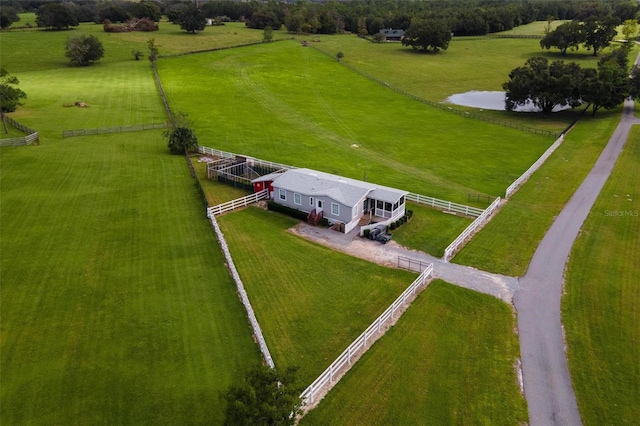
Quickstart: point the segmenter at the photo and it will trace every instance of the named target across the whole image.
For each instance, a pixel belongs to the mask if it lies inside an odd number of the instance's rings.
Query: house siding
[[[290,191],[286,190],[286,200],[281,200],[279,197],[280,189],[275,181],[274,183],[274,196],[273,200],[277,203],[288,207],[309,213],[316,207],[318,199],[323,202],[323,216],[331,222],[341,222],[347,224],[353,221],[352,212],[352,206],[345,205],[327,196],[310,195],[301,194],[301,204],[299,205],[294,203],[294,191]],[[339,215],[332,214],[331,203],[337,203],[339,207]],[[314,206],[310,206],[309,201],[310,196],[314,201]],[[360,206],[366,197],[364,197],[358,201],[358,205]],[[361,207],[358,208],[358,214],[361,214]]]

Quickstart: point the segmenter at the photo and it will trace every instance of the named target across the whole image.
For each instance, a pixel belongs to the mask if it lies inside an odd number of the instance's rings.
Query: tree
[[[559,49],[562,55],[566,54],[567,49],[574,50],[578,50],[579,45],[585,41],[585,35],[579,22],[577,21],[572,21],[570,22],[559,25],[555,30],[548,32],[540,42],[541,49],[542,48],[550,49],[551,47],[555,47]]]
[[[627,43],[631,42],[633,40],[637,37],[638,31],[638,21],[635,19],[628,19],[623,22],[623,26],[621,31]]]
[[[513,110],[520,105],[525,105],[529,102],[541,109],[543,113],[550,114],[556,106],[567,105],[574,107],[580,105],[580,83],[582,75],[580,66],[574,63],[565,64],[561,61],[555,61],[550,64],[545,57],[535,57],[526,61],[525,65],[512,70],[509,76],[510,80],[502,85],[506,92],[506,109]]]
[[[630,96],[636,99],[640,98],[640,66],[634,65],[631,71],[630,82],[629,81],[630,86],[629,88],[630,92]]]
[[[297,368],[288,368],[283,372],[261,365],[257,365],[249,371],[241,382],[231,386],[224,396],[227,404],[225,425],[230,426],[261,425],[295,425],[296,415],[300,413],[301,402],[299,395],[302,390],[296,383],[296,374]]]
[[[98,18],[96,23],[102,23],[107,19],[112,22],[118,22],[122,23],[127,21],[130,17],[129,13],[120,6],[116,4],[112,3],[105,3],[100,8],[98,12]]]
[[[412,23],[405,33],[402,42],[404,46],[411,46],[415,50],[422,50],[427,51],[430,49],[437,53],[441,49],[446,50],[451,39],[451,28],[448,27],[443,20],[425,20]]]
[[[161,18],[161,14],[159,8],[155,4],[150,1],[146,0],[142,0],[134,6],[133,11],[134,16],[138,18],[147,18],[155,22],[159,22]]]
[[[206,22],[206,18],[203,12],[198,8],[192,5],[187,6],[179,16],[178,21],[180,28],[190,33],[194,34],[205,29]]]
[[[147,40],[148,50],[148,56],[149,60],[153,63],[155,63],[159,53],[159,46],[155,43],[155,39],[154,38]]]
[[[36,12],[36,22],[38,26],[56,30],[67,29],[70,27],[74,27],[79,25],[77,18],[69,8],[59,3],[48,3],[41,6]]]
[[[0,113],[5,129],[5,133],[8,133],[5,122],[4,113],[7,112],[12,112],[16,110],[18,106],[22,105],[21,99],[26,99],[26,93],[16,87],[19,83],[18,77],[13,76],[3,68],[0,68]]]
[[[20,19],[15,8],[10,6],[0,5],[0,28],[4,29],[9,27],[15,22],[19,21]]]
[[[273,41],[273,28],[272,28],[269,26],[268,26],[264,28],[263,33],[263,42],[269,42]]]
[[[65,45],[65,55],[69,58],[71,62],[81,66],[87,66],[92,62],[98,61],[100,59],[104,56],[104,50],[102,44],[98,38],[93,35],[86,36],[82,34],[67,38]]]
[[[593,69],[587,69],[583,70],[583,77],[581,93],[583,102],[591,103],[593,116],[601,108],[612,109],[622,104],[627,97],[631,95],[632,91],[632,84],[629,78],[627,50],[623,48],[618,48],[604,56],[598,63],[597,70]]]
[[[585,20],[583,27],[584,34],[585,39],[584,43],[587,50],[593,49],[593,55],[596,56],[598,51],[609,45],[617,33],[616,27],[618,22],[615,19],[610,17],[601,19],[592,17]]]
[[[169,149],[172,154],[183,154],[187,151],[193,151],[197,146],[197,138],[193,130],[187,127],[177,127],[170,132],[168,136],[168,145]]]

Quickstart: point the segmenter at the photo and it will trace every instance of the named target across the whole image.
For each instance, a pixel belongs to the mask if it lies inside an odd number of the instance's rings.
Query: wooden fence
[[[207,217],[210,217],[222,214],[227,212],[232,211],[238,208],[245,207],[258,201],[269,198],[269,192],[267,188],[262,191],[248,195],[244,197],[227,202],[211,207],[207,208]]]
[[[499,196],[494,202],[464,230],[445,250],[443,258],[447,263],[464,244],[469,236],[481,226],[483,222],[489,219],[499,206],[501,199]]]
[[[17,146],[28,145],[39,141],[39,135],[37,131],[26,126],[18,122],[9,116],[5,115],[5,119],[11,126],[16,128],[26,133],[26,136],[16,138],[0,139],[0,146]]]
[[[238,293],[247,313],[253,332],[266,363],[272,368],[276,367],[274,363],[267,346],[260,327],[240,277],[237,271],[227,244],[223,234],[215,218],[215,215],[210,215],[209,218],[216,234],[220,246],[226,259],[227,267],[236,285]]]
[[[507,199],[524,183],[530,178],[533,173],[538,170],[551,155],[562,143],[564,139],[564,133],[546,150],[536,162],[507,188],[505,192],[505,198]]]
[[[409,299],[415,295],[419,288],[429,282],[433,272],[433,265],[431,263],[403,293],[346,349],[342,353],[312,384],[303,391],[300,397],[305,405],[310,405],[314,404],[326,394],[339,380],[338,375],[342,375],[349,369],[352,362],[357,360],[382,334],[383,327],[395,320],[395,314]]]
[[[83,136],[90,135],[105,134],[137,131],[157,129],[162,129],[167,127],[167,123],[153,123],[149,124],[137,124],[131,125],[96,128],[85,129],[67,130],[62,131],[62,136],[66,138],[67,137]]]
[[[468,216],[477,217],[481,215],[484,211],[483,209],[477,208],[435,198],[413,193],[409,193],[406,197],[407,200],[415,202],[419,204],[424,204],[444,211],[461,213]]]

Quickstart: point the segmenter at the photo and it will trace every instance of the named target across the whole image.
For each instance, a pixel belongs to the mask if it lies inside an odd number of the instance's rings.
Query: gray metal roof
[[[298,169],[288,170],[278,176],[274,176],[274,186],[280,188],[310,196],[327,196],[344,205],[352,207],[365,197],[372,198],[386,202],[395,203],[403,196],[407,194],[407,192],[366,182],[334,175],[309,169]]]

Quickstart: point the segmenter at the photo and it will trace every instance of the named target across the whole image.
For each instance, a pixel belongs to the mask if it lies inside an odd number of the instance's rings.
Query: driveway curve
[[[634,116],[634,101],[626,101],[621,121],[593,168],[556,219],[540,243],[524,276],[520,278],[520,288],[514,293],[514,302],[517,312],[525,396],[528,404],[531,426],[568,425],[582,425],[567,363],[560,309],[565,267],[572,247],[585,220],[612,170],[628,136],[631,126],[640,123]]]

